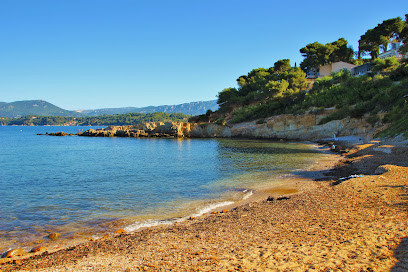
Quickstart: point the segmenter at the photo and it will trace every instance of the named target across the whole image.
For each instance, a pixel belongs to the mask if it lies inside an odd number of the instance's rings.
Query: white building
[[[399,49],[401,45],[401,43],[399,42],[392,42],[389,47],[390,49],[378,55],[378,58],[384,58],[391,57],[402,58],[403,56],[403,55],[399,53]]]

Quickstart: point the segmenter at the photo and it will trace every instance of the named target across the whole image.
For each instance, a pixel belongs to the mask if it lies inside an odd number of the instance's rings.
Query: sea
[[[62,233],[61,239],[70,239],[74,237],[96,237],[119,228],[134,231],[142,227],[173,223],[186,218],[203,214],[214,208],[235,203],[266,186],[278,185],[283,176],[310,168],[326,155],[312,143],[279,142],[267,140],[223,139],[110,138],[69,136],[60,137],[40,135],[49,132],[59,132],[76,133],[80,130],[86,130],[91,127],[31,126],[0,126],[0,253],[15,247],[30,247],[48,242],[47,234],[51,232]]]

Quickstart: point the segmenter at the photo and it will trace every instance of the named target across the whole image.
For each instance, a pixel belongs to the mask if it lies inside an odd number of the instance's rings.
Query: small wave
[[[253,195],[253,191],[251,190],[245,190],[244,192],[245,194],[242,199],[245,200],[249,198],[249,197]]]
[[[194,217],[197,217],[209,212],[214,209],[224,206],[230,205],[234,203],[235,202],[229,201],[225,201],[223,202],[213,203],[206,206],[198,210],[198,212],[190,216]]]
[[[220,207],[229,205],[235,203],[231,201],[225,201],[223,202],[213,203],[206,206],[198,210],[197,213],[181,218],[175,218],[163,220],[158,220],[150,219],[140,222],[136,222],[124,228],[125,231],[129,232],[133,232],[139,229],[147,227],[151,227],[161,225],[170,225],[177,222],[181,222],[191,217],[198,217],[202,215],[211,211],[212,210]]]
[[[132,232],[137,230],[141,228],[147,227],[151,227],[161,225],[168,225],[172,224],[177,221],[175,219],[163,220],[158,220],[148,219],[148,220],[141,222],[136,222],[124,228],[124,230],[128,232]]]

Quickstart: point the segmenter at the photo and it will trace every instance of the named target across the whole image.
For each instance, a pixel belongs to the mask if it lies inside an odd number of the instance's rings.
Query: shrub
[[[265,119],[263,118],[258,120],[257,119],[256,124],[264,124],[265,123]]]
[[[224,118],[220,118],[216,120],[215,123],[215,124],[223,126],[227,125],[226,124],[226,122]]]

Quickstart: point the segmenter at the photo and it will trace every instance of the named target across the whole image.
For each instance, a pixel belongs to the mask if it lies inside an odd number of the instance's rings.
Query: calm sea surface
[[[122,219],[130,230],[145,224],[153,224],[159,220],[181,217],[204,212],[209,207],[218,205],[226,201],[235,201],[245,196],[247,189],[255,189],[259,186],[272,183],[280,176],[298,169],[305,169],[324,155],[314,149],[312,145],[300,143],[287,143],[251,140],[209,139],[155,139],[67,137],[38,136],[37,133],[64,131],[75,133],[88,127],[22,127],[0,126],[0,250],[34,236],[41,236],[46,228],[62,231],[69,229],[73,233],[79,228],[86,226],[103,228],[104,223]]]

